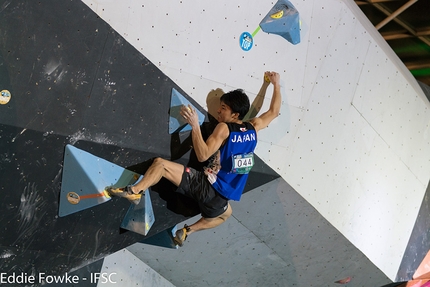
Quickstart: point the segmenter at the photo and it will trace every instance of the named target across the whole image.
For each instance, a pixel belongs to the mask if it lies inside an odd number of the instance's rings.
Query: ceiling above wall
[[[355,2],[360,8],[406,66],[418,81],[430,86],[430,0],[355,0]]]

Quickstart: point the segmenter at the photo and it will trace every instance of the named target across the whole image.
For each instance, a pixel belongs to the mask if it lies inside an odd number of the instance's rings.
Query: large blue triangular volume
[[[171,97],[170,111],[169,120],[169,134],[182,131],[186,131],[191,130],[191,128],[179,113],[182,106],[183,105],[187,106],[191,103],[180,93],[176,89],[172,88]],[[200,125],[204,122],[205,117],[200,111],[196,109]]]
[[[122,187],[136,182],[140,175],[125,169],[117,165],[86,152],[68,144],[65,149],[62,179],[59,207],[59,215],[60,217],[84,210],[106,202],[110,200],[110,196],[105,192],[106,187]]]
[[[142,235],[147,235],[155,220],[154,212],[153,211],[151,199],[149,190],[146,190],[140,201],[138,205],[132,204],[126,214],[121,224],[121,228],[129,230]]]
[[[168,248],[174,249],[178,249],[178,246],[174,243],[173,238],[174,237],[177,230],[177,225],[174,226],[147,238],[146,238],[140,243],[151,245]]]
[[[260,23],[260,27],[264,32],[279,35],[284,38],[292,44],[296,44],[300,42],[300,22],[299,13],[295,7],[287,0],[279,0]]]

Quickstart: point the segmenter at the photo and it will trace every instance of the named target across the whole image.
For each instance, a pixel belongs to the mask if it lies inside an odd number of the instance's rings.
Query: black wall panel
[[[189,133],[168,135],[168,126],[171,88],[175,88],[202,112],[207,114],[171,80],[79,0],[62,1],[54,0],[0,0],[0,90],[7,89],[13,94],[9,103],[0,107],[0,271],[9,273],[16,272],[59,274],[90,263],[131,244],[142,240],[144,236],[120,230],[119,226],[130,204],[125,200],[115,198],[104,204],[64,217],[57,217],[65,144],[72,144],[102,158],[140,173],[144,172],[155,156],[174,159],[197,168],[200,166],[190,150]],[[151,192],[156,220],[148,236],[158,233],[198,213],[194,204],[187,199],[172,193],[174,186],[162,180]],[[279,176],[258,159],[247,187],[247,191]],[[203,126],[203,134],[209,134],[213,125],[208,121]]]

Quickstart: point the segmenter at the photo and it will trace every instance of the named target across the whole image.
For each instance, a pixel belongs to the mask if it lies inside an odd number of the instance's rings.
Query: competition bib
[[[254,160],[253,153],[249,153],[247,154],[243,154],[233,155],[232,158],[232,168],[231,172],[237,174],[248,174],[254,164]]]

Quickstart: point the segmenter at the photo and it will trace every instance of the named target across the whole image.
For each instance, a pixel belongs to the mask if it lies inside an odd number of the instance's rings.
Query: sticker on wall
[[[252,35],[248,32],[243,32],[240,36],[240,45],[241,49],[245,51],[249,51],[252,48],[253,44],[253,39]]]
[[[240,36],[240,45],[241,49],[245,51],[249,51],[253,46],[255,34],[256,35],[260,29],[260,25],[251,35],[249,32],[243,32]]]
[[[11,93],[7,90],[2,90],[0,93],[0,104],[5,105],[3,104],[7,104],[10,101],[11,97]]]
[[[69,203],[74,204],[74,205],[79,203],[80,201],[80,197],[77,193],[73,192],[68,192],[67,195],[67,199]]]

